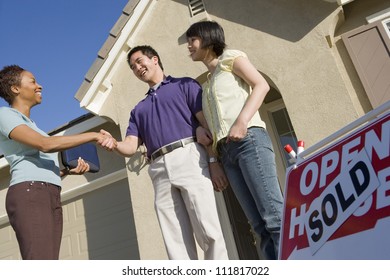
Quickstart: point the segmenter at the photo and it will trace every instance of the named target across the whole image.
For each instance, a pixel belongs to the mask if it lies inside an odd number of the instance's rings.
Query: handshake
[[[101,129],[97,140],[96,143],[97,144],[103,148],[108,151],[113,151],[117,148],[118,144],[118,143],[115,138],[113,138],[111,134],[108,132],[102,129]]]

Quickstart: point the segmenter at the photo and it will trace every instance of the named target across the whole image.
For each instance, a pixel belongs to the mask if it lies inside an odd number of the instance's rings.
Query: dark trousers
[[[63,223],[63,218],[60,194],[61,188],[55,185],[43,182],[33,181],[27,181],[9,187],[6,198],[6,209],[9,219],[11,225],[15,231],[22,258],[26,260],[54,260],[59,258],[59,253],[62,235]]]

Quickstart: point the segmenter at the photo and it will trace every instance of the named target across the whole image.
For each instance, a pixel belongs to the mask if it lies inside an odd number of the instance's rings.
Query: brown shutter
[[[374,109],[375,108],[389,100],[390,100],[390,39],[381,21],[378,21],[356,29],[342,35],[342,39],[365,89],[368,97]]]

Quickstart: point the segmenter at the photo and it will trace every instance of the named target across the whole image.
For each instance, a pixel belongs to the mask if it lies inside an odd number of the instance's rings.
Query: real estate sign
[[[281,237],[280,252],[280,259],[390,259],[390,112],[359,128],[320,151],[298,162],[296,166],[288,168],[286,182],[284,218]]]

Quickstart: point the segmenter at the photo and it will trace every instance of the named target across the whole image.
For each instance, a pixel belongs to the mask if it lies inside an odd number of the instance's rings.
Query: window
[[[280,147],[284,148],[283,147],[288,144],[296,151],[297,149],[297,139],[289,117],[285,107],[280,109],[270,112],[271,116],[271,121],[273,122],[274,130],[277,136],[277,139],[279,143]],[[289,162],[290,156],[285,152],[282,154],[284,155],[283,160],[285,167],[291,165]]]
[[[383,20],[382,23],[385,29],[389,39],[390,39],[390,18]]]
[[[259,110],[262,120],[266,123],[266,127],[274,148],[276,165],[279,183],[281,187],[282,191],[284,191],[286,174],[286,170],[291,164],[289,161],[290,157],[283,148],[287,143],[296,150],[297,144],[297,138],[287,110],[280,92],[276,88],[272,86],[273,82],[268,78],[268,82],[271,86],[271,88]],[[262,74],[266,77],[268,76]]]

